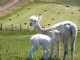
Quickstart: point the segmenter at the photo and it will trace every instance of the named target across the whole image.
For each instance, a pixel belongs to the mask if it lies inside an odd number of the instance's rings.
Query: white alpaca
[[[68,41],[70,37],[71,39],[71,60],[74,60],[74,53],[75,43],[77,35],[77,28],[75,24],[69,21],[64,21],[56,24],[48,28],[43,28],[39,25],[39,21],[41,18],[37,16],[31,16],[30,19],[30,26],[32,26],[36,29],[38,33],[47,35],[51,37],[52,37],[52,35],[49,31],[57,30],[61,32],[61,37],[64,43],[63,42],[64,46],[64,55],[63,60],[66,60],[66,56],[68,51]],[[53,44],[52,44],[50,56],[50,58],[52,58],[53,52]],[[58,58],[60,58],[59,44],[59,41],[58,43],[58,49],[57,47],[58,53]]]
[[[40,45],[43,49],[43,60],[48,60],[48,54],[49,50],[48,52],[48,46],[55,42],[58,38],[60,34],[60,32],[56,30],[54,30],[53,37],[54,38],[50,38],[50,37],[46,35],[40,34],[33,35],[30,39],[30,44],[31,42],[32,47],[29,52],[29,54],[30,60],[33,60],[33,55],[32,57],[33,52],[37,50],[39,47]]]

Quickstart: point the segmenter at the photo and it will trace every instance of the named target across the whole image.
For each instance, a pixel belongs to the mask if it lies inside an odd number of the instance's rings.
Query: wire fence
[[[7,26],[3,27],[4,24],[0,24],[0,31],[2,34],[5,30],[7,32],[8,31],[12,31],[10,32],[17,31],[21,31],[19,32],[24,31],[26,30],[27,32],[30,31],[35,31],[35,28],[31,28],[30,26],[23,27],[23,25],[21,24],[17,24],[17,26],[14,25],[16,24],[11,24],[10,26],[6,27]],[[80,28],[78,26],[78,30],[80,33]],[[43,28],[43,27],[42,26],[42,28]]]
[[[4,24],[0,24],[0,33],[6,32],[10,32],[8,31],[13,32],[15,31],[16,33],[17,31],[20,32],[25,31],[30,32],[31,31],[35,32],[35,30],[32,26],[32,28],[29,26],[24,26],[21,24],[12,24],[8,26],[4,26]]]

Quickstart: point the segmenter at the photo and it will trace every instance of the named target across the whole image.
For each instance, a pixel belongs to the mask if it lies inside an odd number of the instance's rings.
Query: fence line
[[[11,29],[13,32],[13,24],[11,24]]]
[[[22,25],[20,23],[20,32],[22,29]]]
[[[2,32],[2,22],[0,26],[1,34]]]
[[[20,33],[23,29],[24,31],[26,28],[24,29],[22,27],[22,23],[21,25],[20,23],[18,28],[20,29],[14,29],[14,24],[11,24],[11,26],[10,30],[12,31],[16,30],[20,30]],[[3,24],[1,22],[0,27],[0,31],[2,34],[3,30],[7,30],[3,28]],[[28,25],[27,28],[28,31],[30,31],[30,27]],[[78,28],[79,33],[80,31],[80,29]],[[35,31],[35,27],[33,30]],[[15,28],[17,28],[16,26]]]
[[[17,30],[21,31],[26,29],[26,27],[27,27],[28,32],[29,31],[32,30],[36,30],[34,28],[32,29],[31,30],[29,26],[27,26],[24,28],[22,27],[25,25],[20,24],[19,23],[16,27],[15,24],[12,24],[8,27],[4,26],[4,28],[2,22],[0,25],[0,30],[1,34],[4,30],[11,30],[12,31]],[[18,26],[18,27],[17,28],[17,26]],[[5,29],[5,27],[6,27],[6,28]]]

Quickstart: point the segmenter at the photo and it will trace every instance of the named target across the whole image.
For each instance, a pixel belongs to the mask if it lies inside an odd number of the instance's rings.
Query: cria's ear
[[[40,16],[38,16],[38,20],[41,20],[42,19],[42,15]]]
[[[55,31],[51,31],[49,32],[55,34],[59,34],[61,33],[57,30],[53,30]]]
[[[50,33],[54,33],[54,31],[49,31]]]

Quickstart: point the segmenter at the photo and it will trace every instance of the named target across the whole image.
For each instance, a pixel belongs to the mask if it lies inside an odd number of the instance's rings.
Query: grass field
[[[0,36],[0,59],[3,60],[29,60],[28,51],[30,50],[31,46],[29,40],[29,39],[32,34],[28,35],[29,36],[25,35],[9,35],[5,36],[7,35]],[[79,43],[80,38],[80,34],[79,32],[77,38],[76,42],[75,55],[75,59],[73,60],[80,60],[80,56],[79,58],[80,54],[80,47],[79,49],[80,45],[80,41]],[[34,60],[40,60],[40,59],[42,56],[42,49],[41,48],[35,52],[33,56],[34,56]],[[61,41],[60,46],[60,50],[61,58],[60,59],[62,60],[63,54],[63,46]],[[69,51],[68,49],[69,52],[68,53],[67,60],[70,60],[70,40],[69,42]],[[55,48],[54,52],[55,51],[53,58],[56,60],[57,60],[55,56],[56,52],[56,42],[55,45],[54,50]]]
[[[47,3],[31,3],[33,4],[26,5],[20,9],[19,9],[8,15],[4,17],[0,17],[0,23],[4,24],[3,25],[3,29],[11,29],[11,25],[12,23],[14,25],[14,29],[19,29],[20,24],[22,25],[22,29],[25,29],[29,27],[29,17],[33,15],[38,15],[38,17],[40,13],[41,14],[43,18],[42,19],[40,22],[41,27],[43,25],[45,25],[45,27],[49,27],[48,24],[49,23],[51,27],[54,23],[55,24],[59,22],[67,20],[71,21],[75,23],[80,30],[80,7],[78,6],[72,6],[66,7],[66,5],[65,4],[61,4]],[[31,47],[30,42],[29,44],[29,39],[31,35],[32,35],[37,33],[35,31],[31,31],[23,30],[21,32],[17,30],[11,31],[6,30],[4,31],[3,32],[1,36],[0,34],[0,60],[29,60],[28,52]],[[76,44],[75,53],[75,59],[73,60],[80,60],[80,51],[79,53],[80,49],[79,47],[80,42],[79,41],[80,37],[80,33],[78,33]],[[34,60],[40,60],[40,59],[42,56],[42,49],[40,48],[41,49],[37,50],[38,51],[34,53]],[[60,45],[61,54],[60,52],[61,56],[61,60],[62,60],[63,52],[63,48],[62,43],[60,43],[61,47]],[[68,55],[67,60],[70,60],[70,43],[69,45],[69,51]],[[56,60],[55,56],[56,52],[56,42],[55,45],[55,52],[54,57],[53,55],[54,60]],[[30,29],[33,29],[31,26]],[[55,20],[52,20],[53,19]],[[25,24],[26,23],[28,24]],[[16,27],[18,28],[15,28]]]
[[[73,22],[79,27],[80,23],[79,21],[80,17],[80,10],[79,12],[80,8],[80,7],[74,6],[65,7],[67,6],[65,5],[50,3],[51,4],[47,3],[43,4],[45,3],[33,3],[31,4],[30,4],[26,6],[25,6],[20,9],[16,11],[12,14],[8,15],[7,17],[1,18],[0,17],[0,21],[3,25],[3,28],[10,28],[12,23],[13,24],[15,25],[13,26],[19,27],[19,24],[22,24],[23,28],[27,28],[25,27],[29,26],[29,17],[33,15],[37,15],[42,14],[43,19],[40,21],[41,26],[42,25],[46,25],[44,26],[49,27],[48,24],[48,23],[52,24],[50,26],[57,23],[62,21],[69,20]],[[26,25],[23,23],[28,23]],[[18,14],[20,15],[17,15]],[[10,19],[12,20],[9,20]],[[55,20],[52,20],[53,19]],[[47,23],[44,23],[45,22]]]

